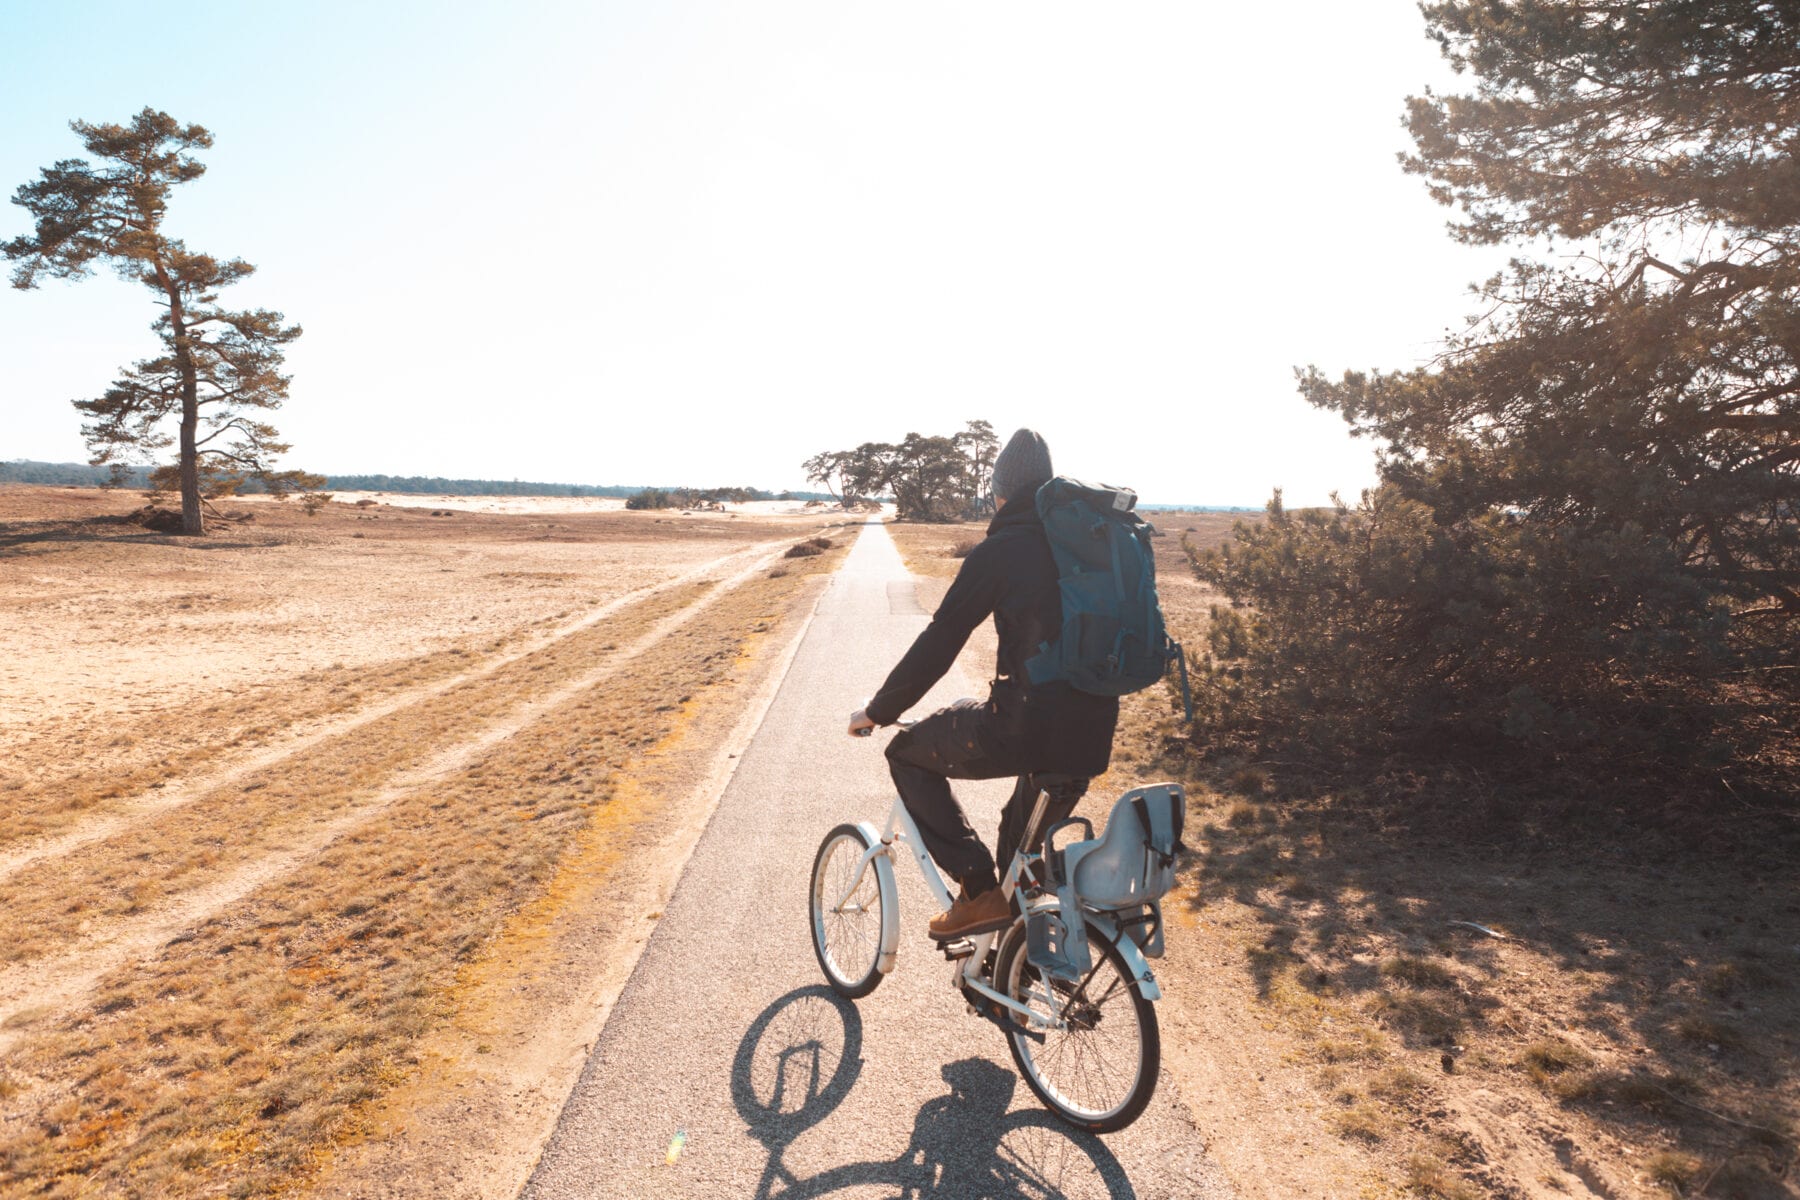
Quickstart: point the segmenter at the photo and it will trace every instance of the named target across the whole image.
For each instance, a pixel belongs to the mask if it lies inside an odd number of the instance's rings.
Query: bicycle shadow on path
[[[870,1188],[894,1189],[907,1200],[1088,1200],[1136,1200],[1137,1194],[1116,1156],[1096,1137],[1074,1130],[1042,1110],[1009,1111],[1019,1081],[1012,1072],[988,1060],[971,1057],[947,1064],[940,1071],[950,1093],[931,1099],[917,1111],[909,1144],[898,1158],[846,1163],[804,1177],[786,1163],[787,1150],[804,1134],[836,1110],[852,1092],[862,1070],[862,1021],[856,1007],[822,984],[790,990],[766,1007],[745,1032],[732,1064],[732,1098],[752,1137],[765,1146],[770,1157],[755,1194],[756,1200],[784,1200],[861,1193]]]

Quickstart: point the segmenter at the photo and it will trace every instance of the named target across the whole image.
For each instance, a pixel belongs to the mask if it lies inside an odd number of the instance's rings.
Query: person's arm
[[[952,666],[972,631],[992,613],[998,589],[991,554],[983,552],[985,546],[977,546],[967,557],[927,628],[923,630],[863,711],[869,719],[881,725],[891,724],[921,699]]]

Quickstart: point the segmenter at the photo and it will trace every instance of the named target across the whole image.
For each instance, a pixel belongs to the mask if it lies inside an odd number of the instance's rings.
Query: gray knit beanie
[[[996,459],[992,470],[992,490],[998,506],[1020,496],[1031,494],[1054,476],[1049,448],[1041,435],[1031,429],[1021,428],[1014,433]]]

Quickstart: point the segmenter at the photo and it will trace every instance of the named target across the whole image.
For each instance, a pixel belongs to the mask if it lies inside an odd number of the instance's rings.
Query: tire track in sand
[[[631,664],[632,660],[712,606],[751,577],[771,567],[783,553],[761,545],[714,561],[708,569],[761,551],[763,555],[722,580],[718,586],[615,653],[610,661],[540,698],[522,704],[469,739],[397,777],[370,800],[314,828],[299,845],[264,858],[125,921],[115,921],[55,958],[28,962],[0,970],[0,1055],[6,1054],[34,1025],[72,1009],[109,972],[170,942],[271,881],[289,873],[411,791],[439,781],[473,764],[482,754]],[[693,580],[703,569],[656,587],[657,591]],[[581,624],[582,629],[601,618],[590,615]]]
[[[216,789],[311,750],[322,743],[468,683],[479,680],[584,631],[629,606],[684,585],[758,555],[768,556],[772,546],[787,542],[771,540],[722,556],[658,583],[634,589],[528,641],[523,647],[494,656],[476,669],[428,683],[326,721],[305,732],[219,768],[203,772],[173,786],[141,792],[118,803],[113,810],[85,821],[71,830],[0,852],[0,882],[41,861],[61,857],[88,844],[115,836],[140,823],[183,806]]]

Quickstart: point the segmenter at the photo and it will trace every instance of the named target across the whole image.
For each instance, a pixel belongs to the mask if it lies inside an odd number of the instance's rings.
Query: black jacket
[[[991,614],[998,634],[996,676],[989,691],[986,751],[999,759],[1019,761],[1021,771],[1051,771],[1092,777],[1107,769],[1118,712],[1118,699],[1081,692],[1062,681],[1032,686],[1024,665],[1046,643],[1056,640],[1062,621],[1057,568],[1031,496],[1007,503],[989,525],[986,538],[971,550],[932,619],[867,706],[867,715],[879,724],[892,724],[949,670],[973,630]]]

